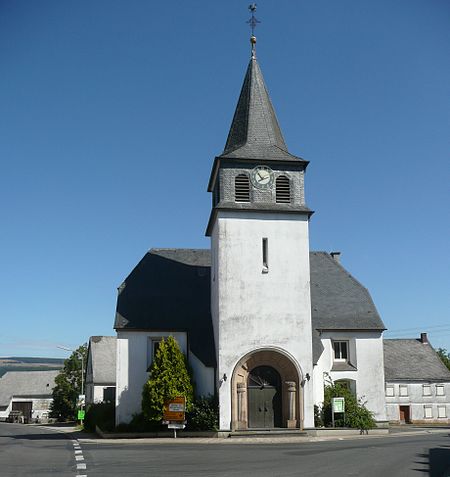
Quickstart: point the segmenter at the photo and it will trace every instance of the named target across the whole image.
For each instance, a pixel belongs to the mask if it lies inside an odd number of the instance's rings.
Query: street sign
[[[78,420],[84,420],[85,416],[85,411],[83,410],[78,410]]]
[[[84,406],[85,404],[85,395],[83,394],[79,394],[78,397],[78,405],[80,406]]]
[[[337,397],[332,399],[333,412],[336,413],[341,413],[345,412],[345,399],[342,397]]]
[[[186,427],[185,424],[179,423],[169,423],[168,425],[168,429],[184,429]]]
[[[177,397],[167,401],[164,404],[163,421],[185,421],[185,397]]]

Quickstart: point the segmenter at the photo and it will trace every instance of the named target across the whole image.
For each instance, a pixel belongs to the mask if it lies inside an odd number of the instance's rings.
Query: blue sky
[[[204,233],[211,206],[206,186],[214,156],[222,152],[249,57],[248,1],[217,2],[85,0],[20,0],[0,3],[0,221],[0,292],[2,307],[0,356],[67,356],[57,345],[76,347],[93,335],[112,334],[117,288],[150,247],[209,247]],[[262,0],[258,1],[257,55],[290,152],[310,160],[306,178],[307,203],[315,212],[310,224],[311,250],[342,251],[342,264],[369,289],[391,337],[413,337],[428,330],[433,346],[450,348],[449,250],[450,4],[447,0],[320,0],[310,1]]]

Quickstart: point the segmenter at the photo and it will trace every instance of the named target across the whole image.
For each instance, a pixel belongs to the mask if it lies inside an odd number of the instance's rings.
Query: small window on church
[[[337,361],[348,361],[348,342],[346,341],[335,341],[333,342],[334,354],[334,360]]]
[[[281,175],[276,180],[276,203],[291,203],[290,192],[290,181],[288,177]]]
[[[250,202],[250,190],[249,177],[244,174],[240,174],[235,177],[235,202]]]

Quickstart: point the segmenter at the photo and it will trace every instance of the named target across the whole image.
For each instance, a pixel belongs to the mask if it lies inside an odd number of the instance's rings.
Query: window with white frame
[[[432,408],[431,406],[424,406],[424,418],[431,418],[433,417]]]
[[[431,396],[431,385],[427,384],[424,384],[423,387],[423,396]]]
[[[393,385],[387,385],[385,391],[386,398],[387,397],[391,397],[395,396],[394,387]]]
[[[348,341],[333,341],[334,356],[334,360],[337,361],[348,361]]]
[[[406,385],[399,385],[399,396],[402,397],[408,396],[408,386]]]
[[[163,338],[161,337],[151,337],[153,338],[149,338],[148,342],[147,359],[147,371],[151,370],[150,369],[151,364],[156,354],[158,348]]]
[[[443,396],[445,395],[444,390],[444,385],[436,385],[436,395],[439,396]]]
[[[438,418],[445,418],[447,417],[446,412],[446,406],[444,405],[438,405],[437,408],[438,414]]]

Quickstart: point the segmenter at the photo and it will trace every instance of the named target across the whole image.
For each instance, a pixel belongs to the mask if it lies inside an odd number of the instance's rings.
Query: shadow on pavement
[[[446,477],[450,475],[450,446],[442,446],[435,448],[431,448],[427,454],[417,454],[417,457],[425,460],[422,462],[415,462],[423,465],[428,465],[428,475],[431,477]],[[427,469],[412,469],[422,473],[427,472]]]

